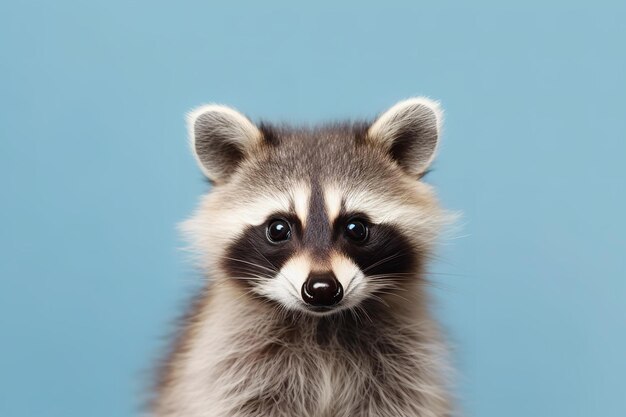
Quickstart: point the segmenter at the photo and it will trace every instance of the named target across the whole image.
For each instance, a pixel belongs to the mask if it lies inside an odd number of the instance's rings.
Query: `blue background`
[[[437,312],[449,335],[459,373],[456,392],[467,417],[622,417],[626,415],[626,192],[626,46],[625,5],[527,2],[522,7],[483,2],[463,6],[438,2],[371,6],[358,2],[295,5],[291,2],[165,2],[131,1],[59,2],[2,2],[0,10],[0,176],[2,182],[0,254],[0,416],[136,416],[146,395],[152,363],[160,356],[173,322],[199,276],[187,260],[174,225],[188,216],[207,187],[187,148],[183,115],[192,106],[211,101],[234,105],[254,118],[308,122],[347,117],[368,117],[411,95],[424,94],[441,100],[447,112],[441,155],[428,179],[438,187],[444,206],[465,212],[458,228],[442,242],[439,260],[432,266]]]

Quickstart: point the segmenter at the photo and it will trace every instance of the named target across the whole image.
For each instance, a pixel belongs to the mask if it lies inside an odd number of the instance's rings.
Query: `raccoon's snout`
[[[335,305],[340,302],[343,297],[343,287],[331,271],[326,273],[311,273],[302,286],[301,294],[303,299],[307,304],[317,307],[329,307]]]

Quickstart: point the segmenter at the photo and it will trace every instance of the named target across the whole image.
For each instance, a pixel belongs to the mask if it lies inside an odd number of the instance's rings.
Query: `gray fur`
[[[369,123],[329,125],[313,129],[259,126],[264,139],[250,146],[247,156],[231,167],[226,181],[207,195],[195,215],[184,225],[208,277],[204,290],[185,319],[173,350],[163,367],[153,409],[157,417],[250,417],[254,416],[351,417],[442,417],[451,415],[452,407],[448,392],[446,351],[435,323],[429,315],[423,265],[431,253],[438,230],[447,218],[438,206],[431,187],[416,179],[414,170],[408,168],[393,155],[383,139],[372,137]],[[336,184],[345,199],[380,212],[384,219],[402,230],[419,260],[410,276],[390,283],[366,277],[369,294],[358,306],[324,316],[316,316],[263,297],[242,285],[220,265],[226,249],[239,236],[248,219],[258,215],[260,201],[270,202],[302,184],[317,194],[328,184]],[[436,143],[428,139],[426,154],[432,159]],[[270,277],[259,277],[252,287],[272,281]],[[420,170],[429,162],[422,158]]]

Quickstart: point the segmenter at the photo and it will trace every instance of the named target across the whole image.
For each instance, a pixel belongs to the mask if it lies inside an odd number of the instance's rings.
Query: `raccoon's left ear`
[[[382,146],[401,167],[410,174],[418,177],[424,174],[434,158],[436,153],[442,121],[442,110],[437,102],[423,97],[416,97],[399,102],[381,115],[369,128],[367,134],[367,140],[373,144]]]

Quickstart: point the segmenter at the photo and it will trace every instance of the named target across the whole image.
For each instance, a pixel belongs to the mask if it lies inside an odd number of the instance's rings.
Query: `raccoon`
[[[311,128],[261,123],[257,125],[236,110],[220,105],[205,105],[189,113],[188,126],[193,152],[201,170],[214,185],[193,216],[181,226],[191,241],[207,280],[183,322],[171,353],[162,368],[152,413],[159,417],[439,417],[452,415],[453,408],[448,391],[446,350],[439,331],[428,310],[425,269],[439,231],[448,218],[438,204],[432,187],[421,180],[436,154],[443,115],[437,102],[419,96],[398,103],[372,121],[327,124]]]

